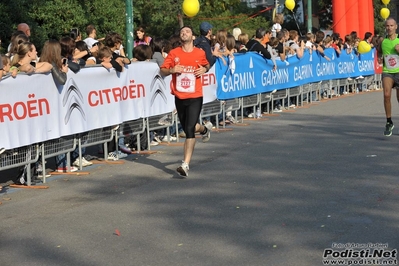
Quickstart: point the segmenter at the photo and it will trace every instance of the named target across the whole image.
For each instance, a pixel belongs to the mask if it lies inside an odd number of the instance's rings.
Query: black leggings
[[[195,138],[195,127],[199,119],[199,117],[202,107],[203,101],[203,97],[198,98],[182,99],[175,97],[175,103],[178,114],[179,119],[183,129],[186,135],[186,138]]]

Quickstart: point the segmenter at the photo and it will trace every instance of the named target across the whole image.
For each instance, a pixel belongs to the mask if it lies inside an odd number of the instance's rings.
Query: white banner
[[[170,93],[170,87],[171,77],[162,78],[157,64],[152,62],[135,62],[125,68],[121,73],[101,67],[95,67],[83,68],[76,74],[71,71],[68,72],[68,79],[64,86],[56,86],[51,74],[40,74],[28,75],[20,74],[15,78],[8,77],[0,81],[0,148],[10,149],[44,141],[108,126],[119,124],[123,122],[170,112],[174,109],[174,97]],[[204,93],[204,103],[216,100],[216,77],[214,67],[202,77]]]

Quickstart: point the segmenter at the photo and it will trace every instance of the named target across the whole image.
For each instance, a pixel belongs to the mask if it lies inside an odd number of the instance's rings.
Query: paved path
[[[1,193],[0,257],[1,265],[83,265],[162,265],[186,266],[197,265],[262,265],[297,266],[322,265],[323,251],[334,243],[387,243],[390,249],[399,248],[398,211],[399,190],[398,131],[389,138],[383,137],[384,117],[381,92],[372,92],[332,100],[271,117],[267,120],[247,120],[248,126],[234,126],[232,131],[213,133],[209,143],[197,142],[189,178],[185,180],[173,179],[175,169],[182,157],[182,147],[156,147],[157,154],[126,157],[125,165],[98,165],[87,168],[92,173],[87,176],[59,176],[49,178],[48,190],[11,190]],[[399,128],[399,108],[394,104],[394,120]]]

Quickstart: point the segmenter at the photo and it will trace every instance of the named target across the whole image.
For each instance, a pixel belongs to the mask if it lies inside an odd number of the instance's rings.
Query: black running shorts
[[[186,135],[186,138],[195,138],[195,127],[199,119],[200,114],[202,107],[203,101],[203,97],[198,98],[182,99],[175,97],[175,103],[178,114],[179,119],[183,129]]]

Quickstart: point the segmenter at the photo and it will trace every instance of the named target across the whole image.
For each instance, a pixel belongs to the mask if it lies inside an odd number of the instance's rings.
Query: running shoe
[[[180,176],[184,177],[188,177],[189,165],[183,161],[182,162],[181,166],[180,166],[175,170],[178,172]]]
[[[394,128],[394,125],[391,123],[387,122],[385,128],[384,135],[387,136],[387,137],[392,135],[392,132]]]
[[[207,132],[204,134],[203,133],[202,140],[204,142],[208,142],[210,138],[210,133],[212,129],[213,126],[211,122],[208,122],[203,125],[207,128]]]

